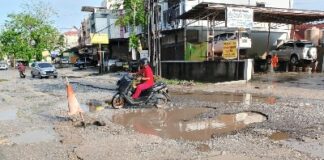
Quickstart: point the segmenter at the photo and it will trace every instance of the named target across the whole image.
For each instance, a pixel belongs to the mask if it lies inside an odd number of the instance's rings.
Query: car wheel
[[[31,71],[31,74],[32,78],[35,78],[35,76]]]
[[[296,55],[292,55],[290,59],[290,63],[294,65],[297,65],[298,63],[298,57]]]
[[[39,76],[38,74],[40,80],[41,79],[43,78],[39,72]]]

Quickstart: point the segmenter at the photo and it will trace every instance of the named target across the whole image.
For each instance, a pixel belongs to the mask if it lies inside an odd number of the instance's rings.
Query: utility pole
[[[148,0],[148,44],[149,52],[151,59],[151,64],[153,64],[155,75],[161,76],[161,46],[160,35],[159,20],[160,12],[158,2],[155,0]]]

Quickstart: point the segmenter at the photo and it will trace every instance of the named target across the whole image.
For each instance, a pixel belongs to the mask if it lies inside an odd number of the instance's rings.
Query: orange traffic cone
[[[84,112],[80,107],[80,105],[76,98],[72,87],[67,78],[66,77],[67,83],[66,87],[67,91],[68,104],[69,112],[68,110],[68,115],[74,115],[79,113],[82,119],[83,122],[83,117],[82,113]]]

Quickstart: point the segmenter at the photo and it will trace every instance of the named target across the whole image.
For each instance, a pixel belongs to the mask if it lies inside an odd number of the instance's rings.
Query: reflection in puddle
[[[244,94],[232,93],[213,93],[203,92],[185,93],[173,92],[172,94],[171,92],[171,97],[179,98],[180,99],[187,99],[199,101],[203,101],[221,103],[243,103],[247,105],[249,105],[255,102],[268,103],[268,101],[266,97],[262,97],[253,95],[248,93]]]
[[[289,139],[289,137],[290,137],[288,133],[284,132],[275,132],[277,133],[273,133],[269,138],[272,140],[277,141]]]
[[[245,128],[249,124],[262,122],[266,120],[265,116],[257,113],[251,112],[246,112],[235,114],[225,114],[212,118],[196,118],[203,113],[214,111],[207,108],[172,108],[174,109],[166,110],[153,109],[143,110],[137,110],[127,113],[113,116],[113,121],[115,122],[134,129],[134,130],[145,134],[149,134],[159,136],[163,138],[181,139],[194,141],[198,140],[207,140],[214,136],[225,134]]]
[[[55,137],[55,133],[53,129],[49,128],[45,130],[35,130],[20,134],[19,136],[12,138],[11,137],[11,141],[17,144],[23,144],[34,143],[43,142],[47,142],[54,139]]]
[[[0,110],[0,121],[7,120],[12,120],[16,119],[17,115],[16,116],[17,110],[18,109],[8,109],[4,110]]]

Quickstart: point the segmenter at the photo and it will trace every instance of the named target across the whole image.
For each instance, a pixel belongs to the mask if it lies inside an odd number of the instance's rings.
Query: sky
[[[81,12],[81,6],[100,6],[102,0],[41,0],[49,3],[54,9],[58,14],[56,17],[52,17],[55,22],[55,26],[61,31],[65,31],[74,26],[80,27],[81,22],[87,13]],[[0,0],[0,29],[5,22],[8,14],[21,11],[21,5],[29,1],[30,0]],[[298,9],[319,10],[324,10],[324,0],[294,0],[294,8]]]
[[[84,6],[100,6],[102,1],[103,0],[37,0],[39,1],[43,1],[50,4],[51,7],[56,11],[58,15],[52,18],[55,22],[55,26],[61,31],[66,31],[74,26],[78,27],[79,28],[83,19],[88,13],[84,12],[81,12],[81,7]],[[0,0],[0,28],[4,25],[6,18],[7,20],[7,15],[11,13],[20,12],[22,9],[22,4],[26,4],[26,3],[31,0]],[[38,1],[33,1],[36,2]]]

